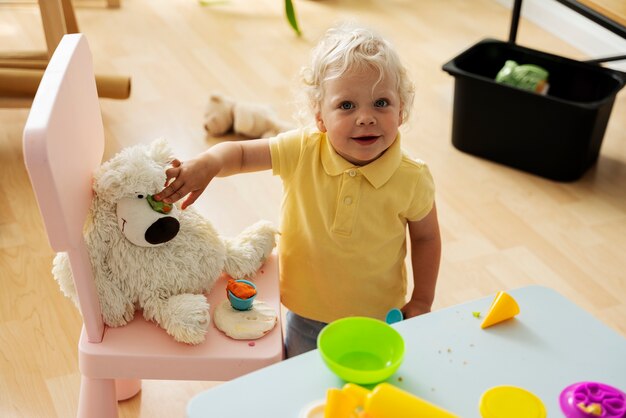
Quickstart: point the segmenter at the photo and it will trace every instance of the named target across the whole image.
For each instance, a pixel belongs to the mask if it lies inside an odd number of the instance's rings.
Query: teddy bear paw
[[[210,322],[209,305],[204,295],[188,294],[181,294],[170,297],[167,304],[166,309],[162,316],[164,320],[163,326],[167,332],[177,341],[195,345],[203,342],[205,338]]]
[[[276,244],[276,237],[277,231],[269,221],[259,221],[248,227],[236,237],[225,241],[227,252],[227,258],[225,262],[224,270],[232,277],[241,279],[254,275],[263,262],[268,258]]]

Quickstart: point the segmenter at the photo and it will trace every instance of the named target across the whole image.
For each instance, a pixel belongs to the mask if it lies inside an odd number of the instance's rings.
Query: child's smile
[[[359,143],[363,145],[368,145],[373,143],[381,137],[377,135],[372,135],[371,136],[367,136],[355,137],[352,139]]]

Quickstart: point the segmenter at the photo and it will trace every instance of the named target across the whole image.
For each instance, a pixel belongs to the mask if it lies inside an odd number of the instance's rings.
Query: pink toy
[[[562,391],[559,399],[561,409],[567,418],[589,418],[593,417],[608,418],[622,418],[626,417],[626,395],[618,389],[602,383],[594,382],[580,382],[569,386]]]

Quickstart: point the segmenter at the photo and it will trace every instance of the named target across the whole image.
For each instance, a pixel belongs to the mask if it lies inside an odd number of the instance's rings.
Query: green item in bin
[[[502,68],[495,77],[495,82],[508,85],[522,89],[536,92],[542,94],[546,94],[549,86],[547,82],[549,73],[544,69],[536,65],[530,64],[519,65],[516,61],[511,60],[507,60]]]

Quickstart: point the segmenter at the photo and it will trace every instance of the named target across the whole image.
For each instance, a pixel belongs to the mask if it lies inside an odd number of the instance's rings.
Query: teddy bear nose
[[[153,223],[146,231],[145,236],[146,241],[154,245],[164,243],[169,241],[175,237],[180,229],[180,225],[178,220],[172,217],[162,217]]]

